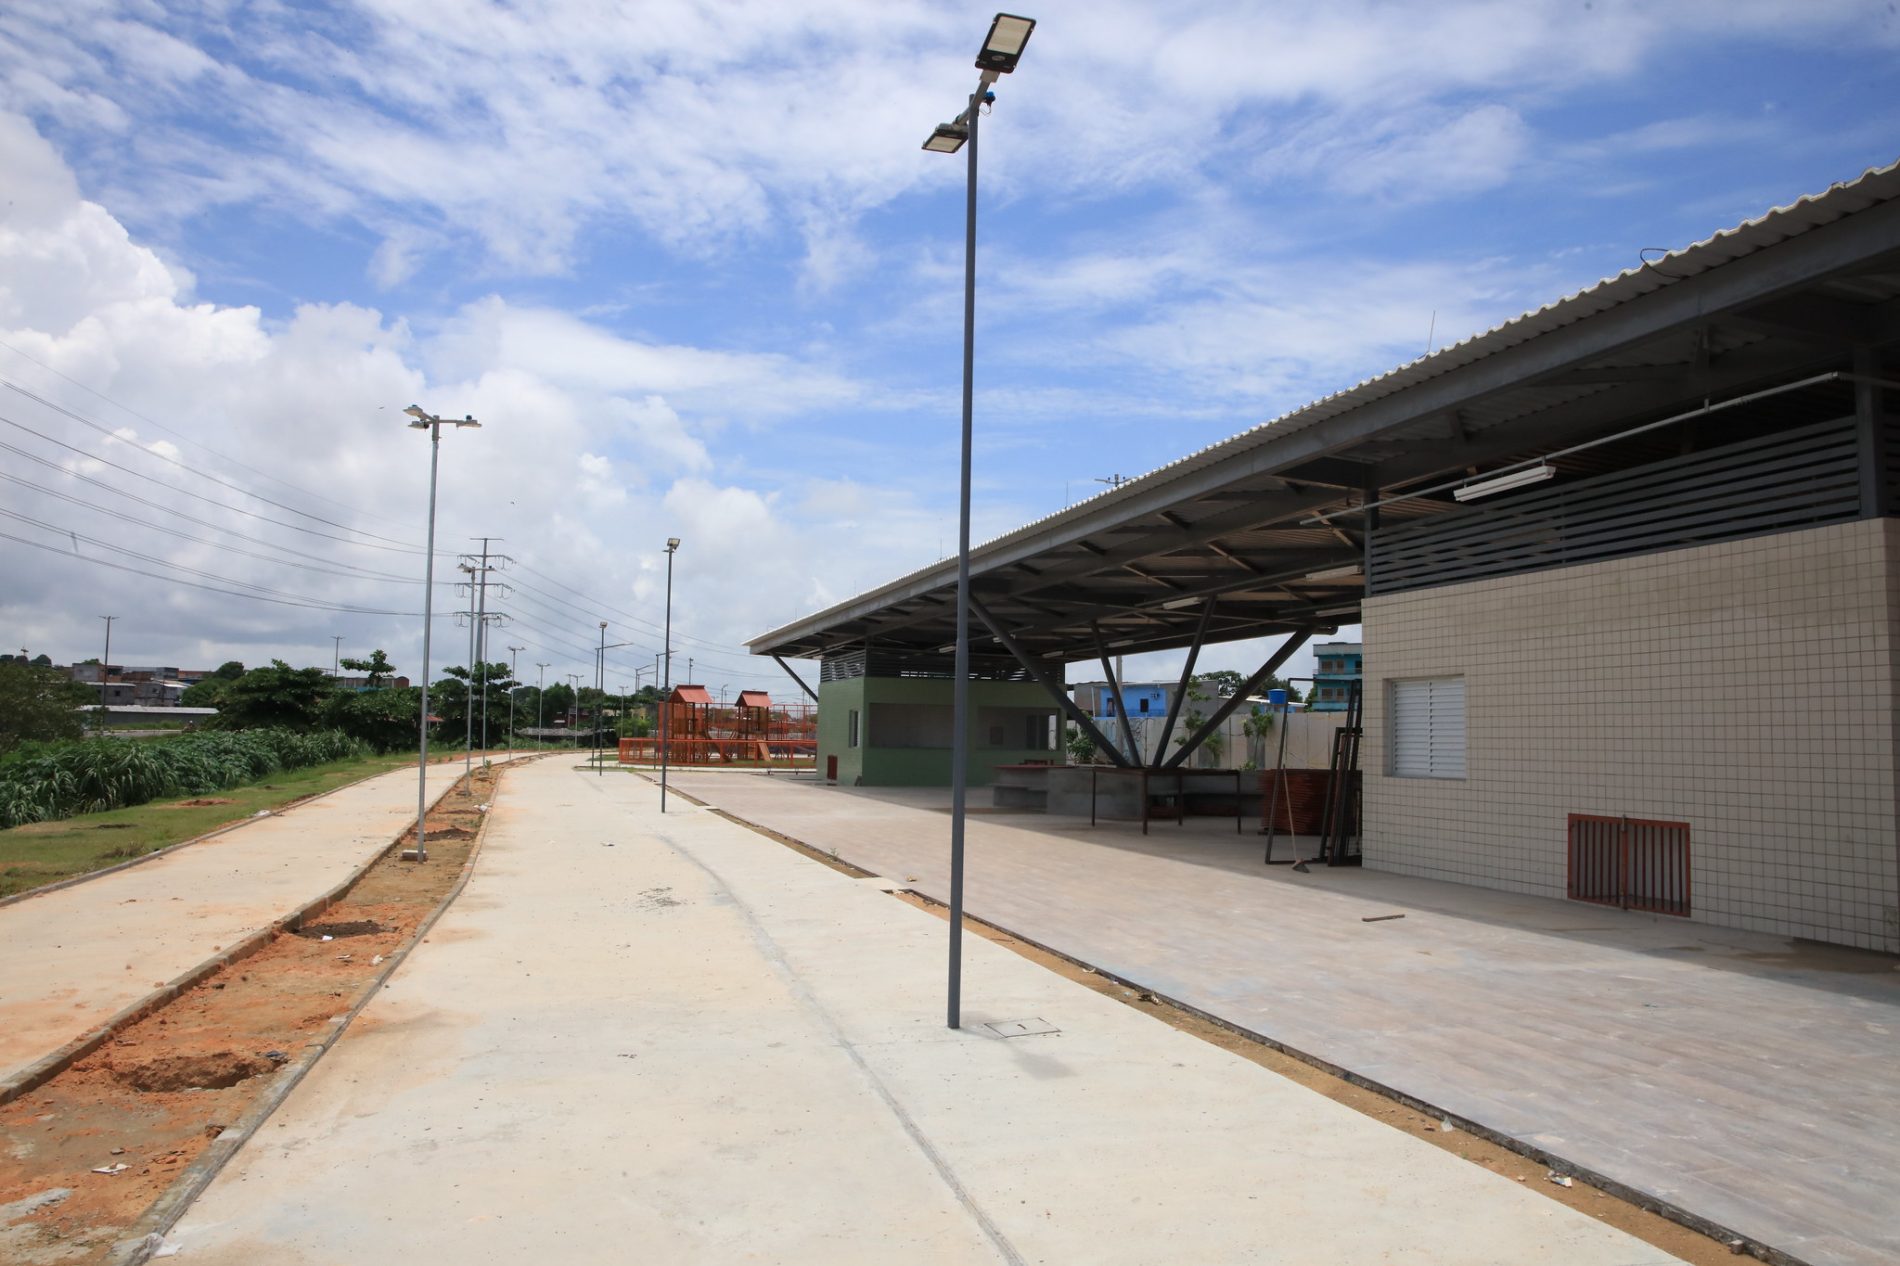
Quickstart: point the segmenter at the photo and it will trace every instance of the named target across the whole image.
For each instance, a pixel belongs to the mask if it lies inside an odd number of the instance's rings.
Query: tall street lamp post
[[[511,755],[515,748],[515,697],[518,686],[516,675],[516,668],[518,661],[518,654],[525,648],[511,645],[507,648],[510,652],[510,685],[509,690],[510,704],[508,729],[509,741],[509,748]]]
[[[632,642],[604,644],[604,633],[607,626],[606,622],[601,622],[600,626],[602,642],[597,657],[596,687],[599,692],[600,704],[596,711],[595,731],[597,743],[595,756],[596,760],[597,776],[604,776],[604,743],[600,741],[599,713],[604,711],[605,685],[604,652],[608,649],[617,649],[636,644]],[[615,755],[617,759],[618,743],[618,729],[616,729]]]
[[[116,615],[108,615],[100,617],[105,623],[105,643],[103,655],[100,665],[100,707],[96,716],[95,737],[102,737],[104,733],[108,702],[108,686],[111,630],[113,622],[120,617]]]
[[[545,662],[536,662],[539,673],[537,692],[537,731],[545,731],[544,716],[545,668],[550,665]],[[545,740],[545,733],[537,733],[537,739],[536,750],[541,750],[540,744]]]
[[[1035,26],[1034,19],[998,13],[975,61],[981,77],[962,114],[950,123],[939,125],[922,147],[928,152],[954,154],[967,143],[966,209],[961,451],[956,619],[953,696],[950,935],[946,1021],[951,1029],[960,1028],[961,959],[968,748],[970,543],[978,158],[978,126],[982,108],[995,100],[991,87],[1002,74],[1012,73]]]
[[[668,538],[666,545],[667,573],[664,640],[661,658],[663,673],[660,694],[661,795],[660,806],[663,815],[666,810],[669,762],[669,720],[670,708],[666,697],[670,687],[670,626],[673,565],[674,556],[681,542],[679,538]]]
[[[426,412],[414,404],[403,410],[411,419],[410,428],[428,430],[431,435],[431,454],[425,565],[424,637],[419,718],[420,745],[418,775],[418,816],[413,860],[426,863],[426,772],[428,760],[428,742],[429,690],[436,494],[441,428],[446,425],[462,428],[479,428],[479,423],[469,415],[461,420],[446,420]]]

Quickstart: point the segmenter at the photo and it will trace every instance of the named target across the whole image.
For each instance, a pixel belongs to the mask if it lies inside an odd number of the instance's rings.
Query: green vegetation
[[[414,756],[360,756],[276,774],[218,793],[217,803],[197,805],[172,800],[0,831],[0,897],[113,865],[203,834],[225,824],[392,769],[414,765]]]
[[[51,669],[27,663],[20,655],[0,665],[0,758],[23,743],[78,738],[82,732],[82,715],[75,709],[98,698],[92,690]]]
[[[106,738],[22,747],[0,763],[0,829],[129,806],[180,795],[203,796],[272,774],[366,754],[366,744],[339,731],[294,732],[278,728],[234,733],[196,733],[152,744]]]

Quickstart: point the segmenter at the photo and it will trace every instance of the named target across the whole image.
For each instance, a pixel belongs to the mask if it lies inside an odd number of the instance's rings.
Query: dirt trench
[[[276,1088],[279,1075],[311,1042],[323,1039],[372,989],[388,958],[406,945],[452,890],[474,848],[498,770],[477,770],[472,795],[461,780],[429,814],[429,862],[423,866],[399,860],[402,849],[414,846],[413,825],[340,900],[121,1031],[43,1086],[0,1108],[0,1262],[29,1266],[101,1263],[218,1134]]]

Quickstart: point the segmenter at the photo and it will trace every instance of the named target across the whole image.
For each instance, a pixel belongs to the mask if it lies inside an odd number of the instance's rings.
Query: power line
[[[15,383],[0,377],[0,385],[105,436],[110,440],[128,445],[143,455],[157,459],[198,477],[280,509],[326,525],[419,552],[413,544],[384,537],[331,520],[268,497],[159,452],[127,441],[110,428],[56,402],[43,397]]]
[[[345,606],[338,604],[323,604],[318,600],[266,586],[224,577],[136,551],[115,543],[79,533],[71,529],[1,507],[0,515],[67,537],[76,544],[71,556],[84,558],[77,552],[77,541],[115,551],[138,560],[192,575],[218,580],[261,595],[274,595],[280,599],[292,600],[293,605],[324,605],[330,609],[362,614],[391,615],[403,613]]]
[[[288,523],[181,488],[144,473],[103,458],[38,431],[1,414],[0,421],[83,458],[115,469],[179,494],[218,508],[296,531],[361,548],[422,555],[423,549],[350,540],[293,523]],[[65,469],[42,458],[35,458],[57,469]]]
[[[176,537],[180,539],[276,565],[285,565],[341,578],[410,585],[420,583],[414,578],[374,572],[345,563],[330,567],[278,558],[225,543],[197,536],[129,515],[75,496],[36,484],[29,480],[0,471],[0,478],[25,487],[37,494],[67,502],[93,514],[103,515],[134,526]],[[454,582],[436,582],[441,585]]]
[[[145,414],[66,374],[17,347],[0,339],[0,347],[44,371],[134,418],[180,439],[234,466],[308,497],[394,524],[400,522],[388,516],[361,509],[271,475],[211,446],[207,443]]]
[[[284,605],[343,613],[394,616],[421,618],[421,612],[377,611],[309,601],[292,601],[221,588],[176,577],[161,576],[107,559],[77,554],[0,530],[0,538],[37,548],[62,557],[137,575],[145,578],[226,595]]]

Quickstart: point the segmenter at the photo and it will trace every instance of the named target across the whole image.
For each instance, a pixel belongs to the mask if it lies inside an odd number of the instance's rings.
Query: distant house
[[[1317,663],[1311,695],[1308,700],[1308,710],[1330,712],[1347,710],[1352,686],[1363,679],[1363,644],[1356,642],[1326,642],[1315,647]]]

